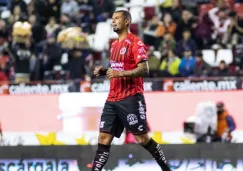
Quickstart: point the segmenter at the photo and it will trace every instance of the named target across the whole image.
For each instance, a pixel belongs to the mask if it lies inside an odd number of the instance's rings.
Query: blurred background
[[[91,163],[96,147],[101,112],[109,90],[109,80],[105,77],[97,78],[93,76],[93,68],[101,65],[105,67],[109,67],[109,49],[111,44],[117,37],[111,26],[111,17],[114,11],[123,9],[130,11],[132,17],[131,32],[143,39],[148,51],[150,73],[144,84],[148,123],[150,127],[150,135],[163,146],[171,168],[178,171],[203,170],[209,171],[218,170],[243,170],[242,150],[243,134],[243,27],[243,0],[238,0],[0,0],[0,157],[0,170],[7,171],[15,171],[21,168],[25,171],[48,170],[51,164],[53,170],[82,171],[90,170]],[[122,137],[113,141],[114,146],[112,156],[104,171],[124,171],[133,170],[146,171],[151,168],[155,171],[160,170],[152,158],[137,145],[134,136],[124,130]],[[140,112],[145,113],[142,106]]]

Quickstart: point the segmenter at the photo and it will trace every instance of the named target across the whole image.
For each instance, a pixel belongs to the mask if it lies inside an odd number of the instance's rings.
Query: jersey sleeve
[[[145,46],[143,42],[141,41],[135,41],[132,46],[132,52],[134,59],[136,63],[137,64],[141,62],[146,61],[148,60],[147,51]]]

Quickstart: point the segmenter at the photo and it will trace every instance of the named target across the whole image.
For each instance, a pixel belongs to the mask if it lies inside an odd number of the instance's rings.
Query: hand
[[[122,77],[123,75],[124,74],[120,71],[109,69],[108,68],[107,75],[109,79],[114,78]]]
[[[100,67],[96,67],[94,71],[94,75],[97,76],[99,76],[101,71],[104,71],[105,70],[103,66],[98,66]]]

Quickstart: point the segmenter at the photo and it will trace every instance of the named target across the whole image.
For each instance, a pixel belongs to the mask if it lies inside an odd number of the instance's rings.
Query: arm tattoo
[[[123,72],[123,76],[128,77],[141,77],[146,76],[149,72],[148,62],[146,61],[144,62],[139,63],[135,69],[126,71]]]

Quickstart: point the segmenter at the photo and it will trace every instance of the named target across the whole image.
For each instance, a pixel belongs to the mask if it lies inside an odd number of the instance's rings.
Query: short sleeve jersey
[[[144,44],[138,37],[131,33],[129,33],[126,38],[119,42],[118,40],[114,41],[111,46],[110,53],[110,67],[114,70],[124,71],[128,70],[132,70],[136,68],[138,63],[143,62],[148,60],[146,48]],[[144,81],[142,77],[133,78],[127,77],[122,77],[118,78],[112,78],[110,82],[110,90],[107,101],[119,101],[124,99],[127,97],[132,96],[139,93],[143,93],[144,89],[143,87]]]

